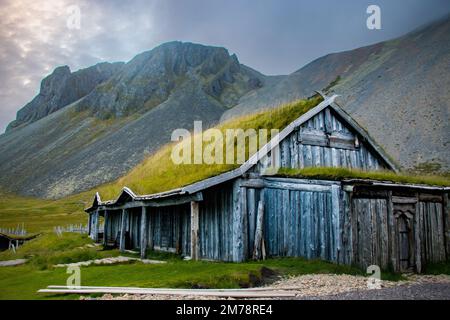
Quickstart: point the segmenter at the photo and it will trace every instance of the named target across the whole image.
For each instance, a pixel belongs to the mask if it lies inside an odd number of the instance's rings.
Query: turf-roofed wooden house
[[[324,97],[324,101],[291,123],[239,168],[175,190],[151,195],[137,195],[125,187],[116,200],[102,201],[97,193],[91,207],[87,209],[91,236],[109,246],[117,246],[121,249],[139,249],[144,257],[148,249],[174,252],[191,258],[240,262],[249,259],[270,256],[296,256],[322,259],[338,263],[363,266],[376,265],[398,271],[421,271],[427,263],[446,260],[450,253],[449,187],[406,184],[362,179],[344,179],[337,181],[306,179],[267,174],[267,170],[274,165],[290,168],[325,167],[341,167],[367,171],[386,170],[397,171],[396,167],[361,127],[335,103],[336,96]],[[99,239],[99,216],[104,216],[104,235]]]

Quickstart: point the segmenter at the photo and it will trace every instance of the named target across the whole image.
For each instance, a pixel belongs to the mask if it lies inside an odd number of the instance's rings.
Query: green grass
[[[278,276],[292,276],[310,274],[341,274],[364,275],[359,269],[346,266],[341,266],[318,260],[307,260],[300,258],[285,258],[281,259],[270,259],[260,262],[235,263],[170,260],[165,264],[146,265],[142,263],[81,267],[81,286],[114,286],[166,288],[237,288],[253,286],[262,283],[266,280],[264,276],[268,268]],[[79,297],[74,295],[56,296],[35,293],[40,289],[45,288],[49,285],[66,285],[67,276],[65,268],[60,268],[41,270],[37,269],[30,265],[0,268],[0,299],[51,299],[55,298],[70,299]],[[273,276],[272,280],[278,279]]]
[[[104,251],[101,247],[86,247],[86,245],[91,244],[92,240],[86,235],[82,235],[74,233],[64,233],[60,236],[50,233],[44,234],[33,240],[25,243],[23,246],[19,247],[16,253],[9,251],[0,252],[0,261],[11,260],[25,258],[29,260],[27,263],[39,270],[49,269],[56,264],[64,264],[82,261],[86,261],[106,257],[115,256],[119,255],[117,250]]]
[[[322,167],[310,167],[312,168],[299,169],[281,168],[278,173],[279,176],[288,177],[292,177],[312,179],[341,180],[344,179],[368,179],[380,181],[387,181],[401,183],[419,184],[439,186],[450,186],[450,178],[446,176],[428,175],[417,175],[397,174],[393,172],[385,171],[374,171],[368,172],[354,169]]]
[[[446,260],[448,261],[438,263],[434,263],[428,264],[425,268],[425,274],[436,275],[442,274],[449,275],[450,275],[450,260]]]
[[[81,286],[113,286],[171,288],[236,288],[256,286],[269,283],[281,277],[311,274],[340,274],[365,275],[361,269],[355,267],[335,264],[319,260],[309,260],[301,258],[274,258],[263,261],[251,261],[243,263],[210,262],[202,261],[185,261],[176,255],[149,251],[149,258],[154,259],[165,260],[166,264],[143,264],[139,262],[110,265],[94,265],[81,268]],[[27,264],[14,267],[0,267],[0,300],[5,299],[76,299],[77,295],[59,295],[37,294],[36,291],[51,285],[66,285],[68,275],[65,268],[55,268],[51,265],[62,263],[69,263],[119,255],[118,250],[103,250],[99,247],[79,249],[93,242],[84,235],[74,234],[64,234],[60,237],[52,234],[45,234],[40,237],[29,242],[20,248],[16,254],[9,252],[0,252],[0,260],[24,258],[30,259]],[[402,276],[382,271],[382,279],[395,281],[403,280]],[[121,254],[129,256],[136,256],[131,254]]]
[[[91,200],[92,195],[85,194],[84,197],[74,196],[68,198],[57,200],[49,200],[18,196],[0,192],[0,227],[5,228],[13,228],[24,223],[24,227],[28,233],[36,233],[52,231],[55,226],[64,226],[72,224],[87,223],[87,216],[83,209]]]

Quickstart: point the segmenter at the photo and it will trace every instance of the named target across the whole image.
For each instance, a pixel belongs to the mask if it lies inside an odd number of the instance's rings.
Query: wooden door
[[[415,203],[394,203],[395,231],[394,239],[397,243],[397,253],[395,253],[399,262],[399,271],[404,272],[415,271],[415,255],[414,232]]]

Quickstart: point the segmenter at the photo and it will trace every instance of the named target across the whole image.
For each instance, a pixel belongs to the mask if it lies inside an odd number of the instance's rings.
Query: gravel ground
[[[303,299],[312,300],[450,300],[450,283],[423,283],[421,284],[406,285],[376,290],[354,291],[335,295],[312,297],[306,297]]]
[[[281,291],[285,291],[295,293],[296,297],[293,299],[309,299],[316,300],[325,299],[329,300],[382,299],[450,299],[450,276],[444,275],[435,276],[421,275],[413,275],[407,276],[409,280],[396,282],[388,281],[381,281],[381,289],[374,290],[369,289],[367,284],[368,278],[359,276],[343,275],[335,275],[325,274],[323,275],[306,275],[282,279],[270,285],[270,288],[275,288]],[[141,295],[127,294],[119,296],[114,296],[110,294],[106,294],[98,299],[109,300],[205,300],[217,299],[222,300],[225,298],[210,297],[163,295],[156,294],[150,295]],[[80,299],[91,299],[83,297]]]

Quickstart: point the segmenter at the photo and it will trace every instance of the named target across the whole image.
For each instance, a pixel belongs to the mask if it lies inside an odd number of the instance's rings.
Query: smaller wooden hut
[[[421,272],[427,263],[447,260],[450,253],[449,187],[406,184],[355,179],[338,181],[301,179],[267,174],[267,169],[275,164],[288,168],[327,167],[357,169],[367,171],[386,170],[397,171],[396,167],[363,129],[334,102],[336,96],[324,97],[324,101],[291,123],[239,168],[178,189],[151,195],[137,195],[130,189],[124,188],[116,200],[104,201],[96,194],[92,206],[88,208],[90,233],[93,239],[98,240],[99,216],[105,217],[103,245],[127,249],[139,249],[143,258],[148,249],[173,252],[195,259],[230,261],[238,262],[270,256],[293,256],[322,259],[337,263],[358,265],[364,268],[370,265],[377,265],[384,269]]]

